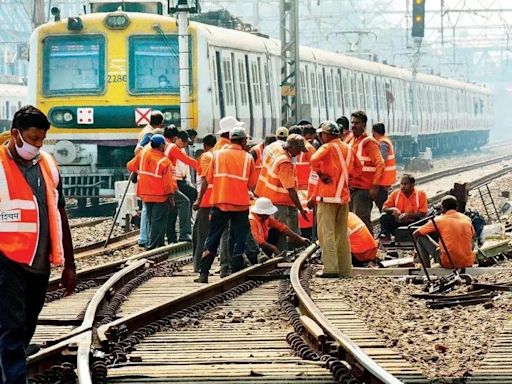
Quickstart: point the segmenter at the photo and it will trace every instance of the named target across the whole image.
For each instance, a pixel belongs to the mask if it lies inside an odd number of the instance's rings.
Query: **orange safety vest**
[[[361,163],[362,167],[362,171],[360,177],[357,177],[359,183],[353,184],[357,188],[362,187],[363,189],[367,189],[373,185],[376,169],[376,165],[369,156],[367,151],[366,144],[369,142],[373,142],[378,145],[378,141],[371,136],[366,136],[368,135],[364,134],[358,138],[353,138],[348,144],[353,148],[357,156]]]
[[[317,151],[309,142],[305,141],[305,145],[309,152],[302,152],[296,157],[295,166],[298,188],[303,189],[307,188],[309,177],[311,170],[311,166],[310,162],[311,156]]]
[[[165,156],[163,152],[146,146],[142,151],[137,154],[134,159],[130,160],[127,165],[128,170],[138,174],[137,189],[137,195],[145,202],[163,202],[167,200],[169,196],[176,191],[176,182],[173,173],[173,166],[171,160]]]
[[[312,160],[313,163],[316,155],[321,151],[328,150],[329,154],[322,162],[322,172],[331,177],[332,181],[328,184],[323,183],[315,172],[311,172],[309,183],[310,196],[316,196],[316,200],[321,202],[328,203],[344,204],[350,202],[350,194],[348,186],[349,170],[353,164],[352,150],[338,138],[325,144],[313,155]]]
[[[198,186],[201,186],[201,181],[204,176],[200,176],[206,171],[201,167],[202,161],[207,161],[211,165],[213,157],[213,150],[209,150],[211,151],[203,152],[201,155],[198,162]],[[199,206],[201,208],[207,208],[212,206],[210,202],[213,186],[212,184],[208,184],[207,188],[203,196]]]
[[[388,156],[385,160],[385,168],[380,183],[381,186],[390,186],[395,184],[397,176],[395,154],[394,147],[390,139],[386,136],[382,136],[382,137],[378,139],[379,143],[383,142],[386,143],[389,149]]]
[[[213,152],[215,152],[219,150],[227,148],[230,144],[231,143],[230,140],[224,137],[219,137],[219,139],[216,143],[213,149]]]
[[[370,250],[375,249],[379,246],[376,241],[364,223],[355,213],[349,212],[348,219],[348,231],[350,243],[351,252],[355,254],[363,254]],[[373,260],[373,259],[358,260],[363,262]]]
[[[214,152],[211,167],[211,171],[213,171],[213,186],[210,201],[212,205],[221,204],[228,204],[249,207],[250,203],[249,194],[249,181],[252,175],[254,160],[252,156],[241,148],[238,144],[229,145],[224,149]]]
[[[47,224],[39,223],[38,204],[32,190],[16,163],[11,157],[7,147],[4,145],[0,147],[0,250],[6,257],[15,262],[32,266],[37,249],[40,226]],[[58,206],[58,192],[57,188],[60,180],[59,171],[56,163],[52,156],[40,150],[39,166],[45,185],[48,213],[48,221],[51,245],[49,258],[52,265],[61,265],[63,260],[63,242],[62,221]]]
[[[312,210],[307,207],[307,202],[308,202],[307,198],[308,192],[303,190],[298,190],[300,191],[297,191],[300,202],[305,211],[306,211],[308,220],[306,220],[303,216],[299,214],[298,217],[299,224],[299,228],[302,229],[312,228],[313,226],[314,214],[313,210]]]
[[[266,197],[270,199],[274,205],[279,205],[294,206],[294,204],[290,197],[287,189],[282,186],[278,174],[276,173],[279,166],[286,163],[292,164],[293,172],[295,172],[295,168],[292,163],[291,157],[281,144],[267,146],[265,149],[265,155],[263,161],[263,166],[255,190],[255,194],[260,197]]]
[[[255,153],[256,157],[255,162],[255,168],[258,175],[258,177],[261,172],[262,166],[262,162],[264,146],[264,142],[263,142],[254,146],[251,150],[251,151]]]

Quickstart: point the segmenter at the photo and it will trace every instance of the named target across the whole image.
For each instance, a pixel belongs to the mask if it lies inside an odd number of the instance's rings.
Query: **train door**
[[[340,70],[341,89],[342,93],[343,105],[343,116],[344,114],[350,120],[351,109],[350,111],[350,99],[349,84],[348,75],[346,71],[344,70]]]
[[[336,118],[340,117],[344,115],[343,104],[342,92],[341,79],[341,74],[340,69],[336,68],[334,71],[334,76],[335,98],[335,113],[334,117]]]
[[[312,107],[311,112],[311,120],[312,124],[316,126],[319,125],[320,120],[319,113],[318,97],[317,86],[317,78],[314,64],[309,69],[309,75],[311,94],[311,103]]]
[[[241,53],[237,53],[232,55],[233,70],[235,82],[234,81],[235,93],[235,101],[237,112],[237,118],[245,123],[249,128],[251,124],[250,117],[251,117],[248,98],[247,83],[247,79],[244,55]]]
[[[219,51],[215,51],[215,64],[217,72],[216,73],[218,89],[218,93],[220,110],[220,116],[221,118],[225,116],[226,116],[225,103],[225,98],[224,85],[222,71],[222,65],[221,56]]]
[[[309,89],[307,71],[307,65],[302,65],[300,71],[300,84],[301,104],[300,112],[298,116],[300,120],[306,120],[311,121],[311,105]]]
[[[260,72],[258,69],[258,61],[256,55],[248,54],[249,72],[249,86],[251,89],[252,101],[253,119],[254,123],[251,131],[251,135],[254,136],[255,132],[262,132],[263,120],[262,102],[261,87],[261,79]]]
[[[237,116],[235,101],[233,70],[231,52],[227,51],[221,51],[222,75],[224,91],[224,102],[225,114],[228,116]]]
[[[376,115],[378,121],[382,123],[381,114],[381,106],[379,90],[378,84],[379,76],[374,76],[372,80],[372,84],[371,85],[373,89],[375,97],[374,99]],[[386,128],[390,129],[387,127],[386,127]]]
[[[271,58],[270,54],[267,54],[265,59],[265,76],[267,92],[267,101],[269,106],[270,112],[270,118],[269,123],[266,127],[262,134],[262,138],[263,138],[272,131],[275,127],[276,113],[274,97],[273,89],[275,88],[271,85],[275,84],[272,74],[273,72],[273,67]]]
[[[246,78],[249,109],[249,131],[251,135],[254,130],[254,99],[252,91],[251,83],[250,70],[249,57],[246,53],[246,55],[244,55],[244,62]]]
[[[324,75],[326,86],[326,111],[327,111],[326,115],[326,119],[335,120],[334,102],[333,87],[333,77],[331,68],[325,68],[324,71]]]
[[[215,129],[218,125],[218,122],[223,115],[220,109],[219,101],[220,97],[219,80],[220,73],[217,69],[217,63],[216,56],[217,58],[216,52],[212,49],[210,52],[209,58],[211,79],[211,86],[210,84],[212,90],[211,94],[212,114],[212,133],[214,133]]]
[[[270,85],[268,75],[268,67],[266,57],[258,57],[257,60],[258,68],[258,72],[260,76],[260,83],[262,107],[262,125],[258,133],[258,137],[264,139],[264,134],[270,126],[271,108],[270,106],[271,102],[270,89]]]
[[[327,103],[326,99],[325,76],[325,68],[320,67],[317,73],[317,85],[319,97],[319,104],[320,108],[319,113],[319,122],[324,121],[327,117]]]

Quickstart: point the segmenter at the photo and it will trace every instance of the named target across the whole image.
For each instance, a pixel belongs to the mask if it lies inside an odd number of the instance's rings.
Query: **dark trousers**
[[[197,211],[195,220],[193,228],[192,241],[193,253],[194,271],[197,272],[199,271],[202,253],[204,249],[204,245],[208,231],[209,223],[210,207],[206,208],[199,208]]]
[[[176,227],[176,220],[179,219],[179,241],[190,241],[191,239],[192,226],[191,221],[191,210],[189,198],[182,192],[179,189],[174,195],[175,206],[169,210],[169,215],[167,220],[166,233],[168,243],[173,243],[177,242]]]
[[[370,198],[369,191],[370,190],[354,188],[351,192],[350,210],[360,218],[365,224],[371,233],[373,234],[373,227],[371,221],[371,213],[373,205],[373,200]]]
[[[198,194],[197,190],[189,183],[185,180],[177,180],[177,185],[179,190],[189,199],[190,205],[190,209],[192,209],[192,207],[193,203],[197,200]]]
[[[30,273],[13,262],[3,259],[0,263],[0,372],[0,384],[26,384],[26,357],[25,350],[34,334],[37,323],[37,318],[44,304],[49,275]]]
[[[382,211],[383,206],[387,199],[389,194],[389,191],[390,187],[388,187],[380,186],[378,191],[377,198],[375,201],[375,203],[378,208],[381,213]]]
[[[257,257],[260,251],[264,253],[270,258],[273,254],[268,250],[260,247],[255,240],[251,232],[249,232],[247,240],[247,245],[246,254],[249,260],[253,264],[257,264]],[[282,233],[275,228],[270,228],[268,232],[267,243],[268,243],[277,247],[281,234]]]
[[[161,203],[151,202],[145,203],[147,207],[147,213],[149,225],[149,241],[146,249],[153,249],[164,245],[166,228],[167,221],[170,205],[171,204],[167,201]]]
[[[218,249],[223,232],[227,225],[231,224],[231,237],[233,252],[233,256],[231,260],[231,271],[236,272],[243,269],[243,257],[246,247],[246,242],[250,227],[248,216],[248,210],[242,211],[223,211],[216,207],[212,207],[211,213],[209,229],[205,244],[205,250],[208,250],[210,254],[206,257],[202,257],[200,265],[200,274],[207,277],[212,264]]]
[[[400,225],[396,219],[392,214],[388,213],[383,213],[380,218],[380,233],[381,235],[390,236],[394,235],[394,234],[396,230]]]

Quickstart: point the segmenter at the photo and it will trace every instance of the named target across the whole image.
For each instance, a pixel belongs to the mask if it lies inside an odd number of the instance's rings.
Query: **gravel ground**
[[[421,286],[411,285],[399,280],[379,278],[359,278],[337,280],[331,279],[315,279],[311,281],[312,297],[317,293],[330,293],[335,300],[347,303],[361,319],[365,319],[369,327],[385,340],[388,346],[398,352],[430,378],[459,378],[476,367],[483,358],[512,312],[512,294],[502,294],[493,303],[492,308],[486,308],[482,305],[435,310],[427,308],[423,300],[409,297],[413,293],[421,293]],[[512,280],[509,274],[505,275],[485,275],[478,278],[479,282],[506,282]]]
[[[72,233],[73,243],[74,247],[81,247],[93,243],[100,241],[104,241],[108,235],[112,224],[112,219],[108,218],[103,222],[93,226],[76,228],[72,228]],[[112,237],[120,235],[124,233],[124,229],[119,226],[115,226],[112,235]],[[83,221],[91,220],[90,218]]]

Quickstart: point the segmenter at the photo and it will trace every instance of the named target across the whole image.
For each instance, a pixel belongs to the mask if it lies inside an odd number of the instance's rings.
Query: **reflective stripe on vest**
[[[384,142],[389,149],[388,157],[384,161],[385,166],[383,174],[381,181],[381,185],[389,186],[396,182],[396,168],[395,155],[394,148],[392,143],[388,138],[384,136],[379,139],[379,143]]]
[[[414,212],[417,212],[419,209],[419,193],[418,195],[416,188],[413,193],[415,194],[415,198],[416,206]],[[399,204],[400,197],[402,194],[401,190],[397,195],[395,199],[395,207],[398,207],[398,202]]]
[[[338,159],[342,169],[336,190],[335,197],[317,197],[317,200],[322,202],[329,203],[335,203],[342,204],[342,195],[343,187],[346,186],[348,187],[348,172],[346,163],[350,163],[352,154],[352,151],[347,151],[347,159],[345,160],[342,153],[341,149],[337,144],[333,144],[330,146],[335,148]]]
[[[140,161],[139,164],[139,169],[137,173],[161,179],[163,175],[159,174],[160,170],[160,166],[162,162],[163,162],[168,158],[166,157],[162,157],[157,163],[156,167],[154,171],[144,169],[144,167],[145,163],[146,163],[144,158],[147,153],[148,150],[150,150],[149,148],[145,149],[141,155]]]
[[[291,163],[291,160],[282,146],[267,146],[268,150],[265,154],[262,171],[258,180],[265,186],[263,187],[283,195],[287,200],[289,196],[288,190],[282,186],[279,180],[279,176],[276,172],[278,167],[282,164],[287,162]],[[275,203],[277,200],[269,196],[265,196]],[[257,191],[262,191],[259,187]]]
[[[243,173],[241,176],[227,173],[221,173],[220,170],[220,165],[219,161],[215,161],[215,168],[214,177],[224,177],[233,179],[247,182],[249,179],[249,174],[248,176],[250,162],[250,158],[248,153],[245,157],[243,168]],[[215,152],[214,157],[216,160],[218,157],[218,152]]]
[[[350,236],[356,232],[364,228],[365,226],[365,224],[363,223],[361,223],[355,227],[351,229],[348,229],[348,232],[349,236]]]
[[[260,143],[253,148],[255,153],[256,153],[256,157],[255,166],[257,170],[261,170],[262,166],[263,149],[263,145],[264,144]]]
[[[369,156],[363,156],[363,150],[365,145],[368,141],[372,141],[373,137],[369,136],[367,136],[359,143],[357,151],[357,156],[360,161],[362,165],[362,172],[366,172],[371,173],[376,171],[376,168],[371,159]],[[371,163],[369,164],[365,166],[367,162]]]

